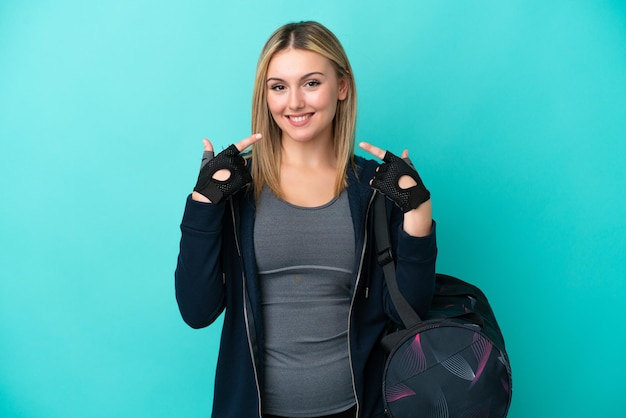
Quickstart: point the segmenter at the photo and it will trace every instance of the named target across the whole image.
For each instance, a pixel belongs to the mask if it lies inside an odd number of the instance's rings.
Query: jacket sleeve
[[[436,225],[434,221],[429,235],[422,237],[412,237],[404,231],[402,225],[402,214],[394,209],[390,228],[392,243],[395,243],[395,249],[396,277],[400,291],[422,319],[426,318],[434,292],[436,272],[435,267],[437,254],[436,233]],[[397,323],[401,323],[400,319],[387,292],[385,292],[386,297],[385,301],[386,311]]]
[[[195,201],[188,196],[181,225],[181,236],[179,253],[175,273],[175,286],[176,298],[182,317],[187,324],[193,328],[200,328],[208,326],[219,317],[225,306],[224,284],[220,262],[220,257],[222,242],[222,221],[226,205],[205,203]]]

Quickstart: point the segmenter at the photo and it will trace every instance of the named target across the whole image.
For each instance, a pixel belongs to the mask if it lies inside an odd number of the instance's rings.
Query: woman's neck
[[[290,140],[283,140],[281,147],[281,168],[286,165],[294,167],[299,167],[311,169],[319,168],[321,169],[336,168],[337,164],[337,159],[332,140],[320,141],[313,141],[301,142]]]
[[[283,141],[280,174],[280,186],[283,199],[295,205],[307,207],[316,207],[327,203],[335,197],[335,183],[337,176],[337,158],[331,143]]]

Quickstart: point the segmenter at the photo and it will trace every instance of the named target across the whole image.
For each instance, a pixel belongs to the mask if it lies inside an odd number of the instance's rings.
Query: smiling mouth
[[[297,123],[305,122],[307,120],[312,116],[312,113],[308,113],[310,114],[298,115],[288,115],[287,118],[291,121]]]

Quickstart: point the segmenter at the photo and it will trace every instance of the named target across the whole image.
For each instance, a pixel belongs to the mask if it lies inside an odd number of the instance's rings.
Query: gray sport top
[[[263,400],[263,413],[293,417],[322,416],[341,412],[355,403],[348,353],[348,316],[352,293],[351,281],[355,258],[354,233],[346,191],[323,206],[311,208],[295,206],[279,199],[265,187],[257,207],[254,231],[254,242],[261,287],[265,335],[265,376]]]

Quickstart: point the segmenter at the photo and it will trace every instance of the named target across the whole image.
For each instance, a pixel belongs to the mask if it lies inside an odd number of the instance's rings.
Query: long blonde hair
[[[347,185],[346,175],[348,168],[354,164],[354,149],[356,122],[356,88],[352,70],[346,54],[340,42],[332,32],[319,23],[310,21],[287,24],[276,30],[270,37],[263,48],[258,61],[254,85],[252,105],[252,133],[262,133],[263,139],[253,146],[252,155],[253,159],[252,172],[255,195],[258,200],[263,185],[267,185],[277,196],[281,196],[279,175],[281,159],[281,131],[271,115],[267,102],[267,91],[266,82],[269,63],[277,52],[291,48],[315,52],[329,59],[335,68],[339,79],[344,79],[348,85],[347,95],[345,99],[338,102],[333,123],[334,135],[334,149],[338,164],[335,185],[335,195],[341,193]]]

